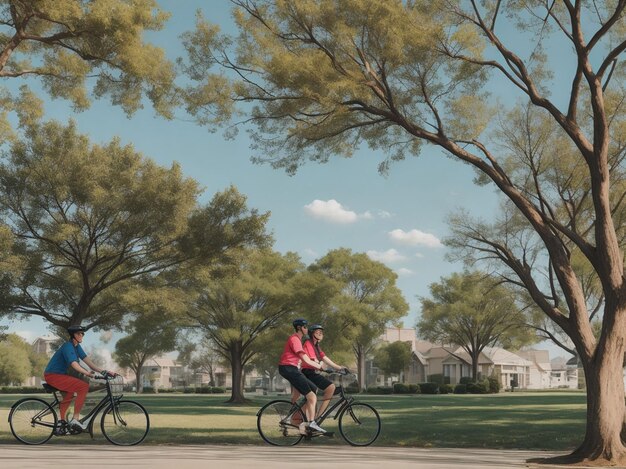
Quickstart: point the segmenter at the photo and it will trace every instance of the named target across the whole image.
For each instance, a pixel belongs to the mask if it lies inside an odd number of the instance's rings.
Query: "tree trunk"
[[[583,442],[572,454],[547,460],[549,462],[564,463],[568,464],[577,463],[585,463],[590,465],[613,466],[626,467],[626,447],[621,437],[624,424],[625,412],[623,370],[626,333],[623,323],[620,327],[614,325],[614,331],[607,340],[605,347],[599,346],[592,358],[583,361],[587,390],[587,419],[585,437]]]
[[[358,392],[361,392],[367,388],[366,378],[365,359],[365,354],[362,347],[358,346],[354,349],[357,366],[357,378]]]
[[[246,402],[243,392],[243,387],[242,382],[243,376],[242,353],[242,346],[240,342],[236,342],[230,345],[230,359],[231,369],[232,385],[231,398],[225,402],[230,403],[241,404]]]
[[[135,370],[136,382],[136,394],[141,394],[143,390],[143,387],[141,381],[141,366]]]

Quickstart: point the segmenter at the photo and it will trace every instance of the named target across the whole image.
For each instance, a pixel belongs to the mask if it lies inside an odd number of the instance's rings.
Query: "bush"
[[[428,382],[436,383],[440,385],[440,386],[444,384],[449,384],[450,382],[450,378],[449,376],[445,376],[442,374],[433,374],[426,377],[428,378]]]
[[[224,393],[226,392],[224,388],[220,387],[212,387],[211,389],[211,393],[215,394],[219,394]]]
[[[427,383],[420,383],[419,386],[420,390],[422,394],[437,394],[439,391],[439,385],[436,383],[429,382]]]
[[[468,383],[472,383],[473,381],[474,380],[470,377],[461,377],[459,381],[459,384],[463,384],[467,385]]]
[[[5,394],[25,394],[46,393],[42,386],[35,387],[19,386],[4,386],[0,388],[0,393]]]
[[[392,387],[380,386],[373,386],[375,387],[371,387],[367,388],[366,393],[369,394],[391,394],[393,393],[393,389]]]
[[[454,394],[466,394],[467,392],[467,385],[465,384],[457,384],[454,388]]]
[[[417,384],[409,384],[408,386],[410,395],[411,394],[417,394],[421,393],[421,390],[419,385]]]
[[[487,394],[489,391],[489,383],[486,379],[485,381],[477,382],[471,382],[466,384],[467,393],[474,394]]]
[[[420,387],[416,384],[394,383],[393,388],[393,393],[396,394],[415,394],[420,392]]]
[[[359,392],[358,385],[356,384],[350,384],[350,385],[344,388],[344,391],[349,394],[355,394]]]
[[[454,393],[455,387],[454,385],[448,384],[442,384],[444,385],[440,385],[439,390],[440,394],[449,394]]]
[[[499,379],[495,376],[493,375],[488,378],[489,388],[489,392],[492,393],[499,393],[501,388],[501,384]]]

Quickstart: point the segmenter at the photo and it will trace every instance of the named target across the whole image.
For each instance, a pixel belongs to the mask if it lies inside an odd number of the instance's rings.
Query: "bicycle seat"
[[[43,382],[42,385],[45,391],[49,393],[53,393],[59,391],[58,389],[47,383]]]

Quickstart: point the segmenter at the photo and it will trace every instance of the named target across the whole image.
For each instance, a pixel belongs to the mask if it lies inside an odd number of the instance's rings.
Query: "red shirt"
[[[319,358],[316,353],[315,348],[311,340],[307,340],[304,345],[303,348],[305,352],[311,359],[315,361],[319,361],[326,356],[325,354],[318,345],[317,350],[318,348]],[[317,369],[312,366],[304,362],[302,364],[302,368],[311,369]]]
[[[301,338],[296,332],[290,336],[285,345],[284,350],[281,356],[279,361],[279,365],[285,365],[298,366],[300,362],[300,356],[305,353],[302,346]]]

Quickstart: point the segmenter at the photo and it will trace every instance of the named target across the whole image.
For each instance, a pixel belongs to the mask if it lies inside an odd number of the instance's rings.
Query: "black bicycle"
[[[57,414],[57,410],[62,397],[61,391],[46,383],[42,383],[45,391],[54,394],[54,401],[48,402],[39,398],[30,397],[19,400],[11,408],[8,419],[12,433],[16,439],[25,444],[34,445],[44,444],[54,436],[62,436],[75,435],[88,432],[93,439],[94,423],[98,414],[101,413],[100,426],[102,433],[108,441],[115,445],[126,446],[137,445],[145,439],[150,427],[148,412],[142,405],[134,401],[124,400],[122,394],[123,382],[122,377],[108,375],[97,378],[105,381],[106,394],[87,415],[80,419],[81,424],[88,423],[86,431],[77,426],[65,423],[61,425]]]
[[[317,423],[322,425],[324,421],[331,416],[338,421],[339,432],[346,442],[353,446],[367,446],[373,443],[379,436],[381,429],[381,421],[378,413],[371,405],[356,401],[354,397],[347,395],[342,384],[345,376],[356,377],[353,373],[325,372],[331,375],[341,376],[341,381],[336,391],[337,401],[331,404],[320,417],[316,419]],[[305,401],[303,397],[298,403],[293,403],[288,400],[274,400],[262,407],[257,414],[257,427],[260,435],[267,443],[277,446],[290,446],[298,444],[303,438],[310,438],[322,436],[332,436],[327,433],[307,431],[306,436],[299,433],[299,424],[306,420],[302,407]]]

